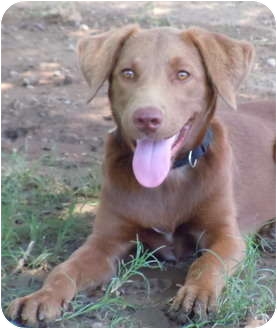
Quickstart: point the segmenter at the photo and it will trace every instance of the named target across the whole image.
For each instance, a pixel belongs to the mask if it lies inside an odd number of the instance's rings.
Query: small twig
[[[35,243],[34,241],[31,241],[28,246],[21,259],[20,258],[16,267],[12,272],[12,274],[15,274],[21,271],[25,264],[27,260],[31,253]]]

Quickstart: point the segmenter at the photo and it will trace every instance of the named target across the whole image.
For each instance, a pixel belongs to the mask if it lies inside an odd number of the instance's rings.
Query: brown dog
[[[250,69],[253,59],[253,48],[249,43],[237,41],[222,35],[195,28],[184,31],[171,28],[142,30],[135,26],[128,26],[115,31],[88,37],[79,43],[79,52],[81,68],[90,86],[92,99],[105,80],[109,79],[109,95],[112,112],[118,128],[109,135],[107,141],[101,202],[92,234],[84,245],[67,260],[52,271],[40,290],[30,295],[15,300],[7,311],[12,319],[20,318],[30,326],[40,320],[48,321],[56,318],[64,307],[79,290],[94,287],[108,280],[115,271],[115,259],[127,253],[138,232],[151,244],[158,245],[160,235],[162,242],[174,238],[174,231],[182,224],[186,232],[198,239],[201,234],[200,247],[208,250],[193,263],[172,305],[172,309],[181,312],[203,314],[214,309],[217,297],[223,288],[225,274],[230,275],[243,257],[245,245],[240,232],[252,231],[264,221],[275,216],[275,170],[273,158],[275,111],[273,104],[263,103],[242,105],[237,112],[235,93]],[[155,238],[149,233],[153,227],[157,233]],[[227,105],[230,109],[221,109]]]

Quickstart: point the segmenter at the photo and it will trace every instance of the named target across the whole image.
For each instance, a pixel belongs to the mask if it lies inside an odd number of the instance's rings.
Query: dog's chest
[[[125,208],[125,216],[128,212],[128,217],[129,217],[145,228],[150,228],[160,234],[164,235],[165,238],[170,239],[170,237],[175,231],[176,227],[190,219],[190,206],[187,199],[182,194],[168,193],[155,193],[155,191],[150,192],[133,198],[132,195],[128,195],[128,209]]]
[[[109,197],[110,203],[116,212],[124,217],[129,219],[133,222],[137,223],[140,227],[151,229],[170,238],[170,234],[173,234],[179,225],[186,222],[190,219],[195,203],[195,192],[190,181],[189,176],[182,170],[177,170],[170,174],[166,182],[157,188],[145,188],[138,186],[131,188],[116,186],[111,190],[109,185]]]

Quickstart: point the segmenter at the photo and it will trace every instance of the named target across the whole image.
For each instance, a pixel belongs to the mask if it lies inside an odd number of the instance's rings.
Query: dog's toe
[[[169,303],[168,308],[166,315],[172,320],[182,324],[188,323],[208,321],[213,315],[216,310],[216,299],[211,291],[203,290],[195,286],[186,286],[186,285],[180,288],[175,298]]]
[[[53,293],[42,289],[32,294],[18,299],[17,299],[11,303],[7,310],[7,315],[12,321],[16,320],[20,322],[29,327],[37,326],[38,323],[42,321],[45,322],[51,322],[61,314],[62,309],[59,296]]]

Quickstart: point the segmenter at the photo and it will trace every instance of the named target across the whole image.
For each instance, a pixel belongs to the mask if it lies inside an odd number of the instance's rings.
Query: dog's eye
[[[189,78],[190,74],[189,72],[182,70],[183,71],[179,71],[177,74],[178,81],[179,80],[185,80]]]
[[[135,77],[135,73],[132,69],[128,69],[127,67],[127,69],[123,69],[121,72],[121,74],[124,78],[129,79],[134,79]]]

